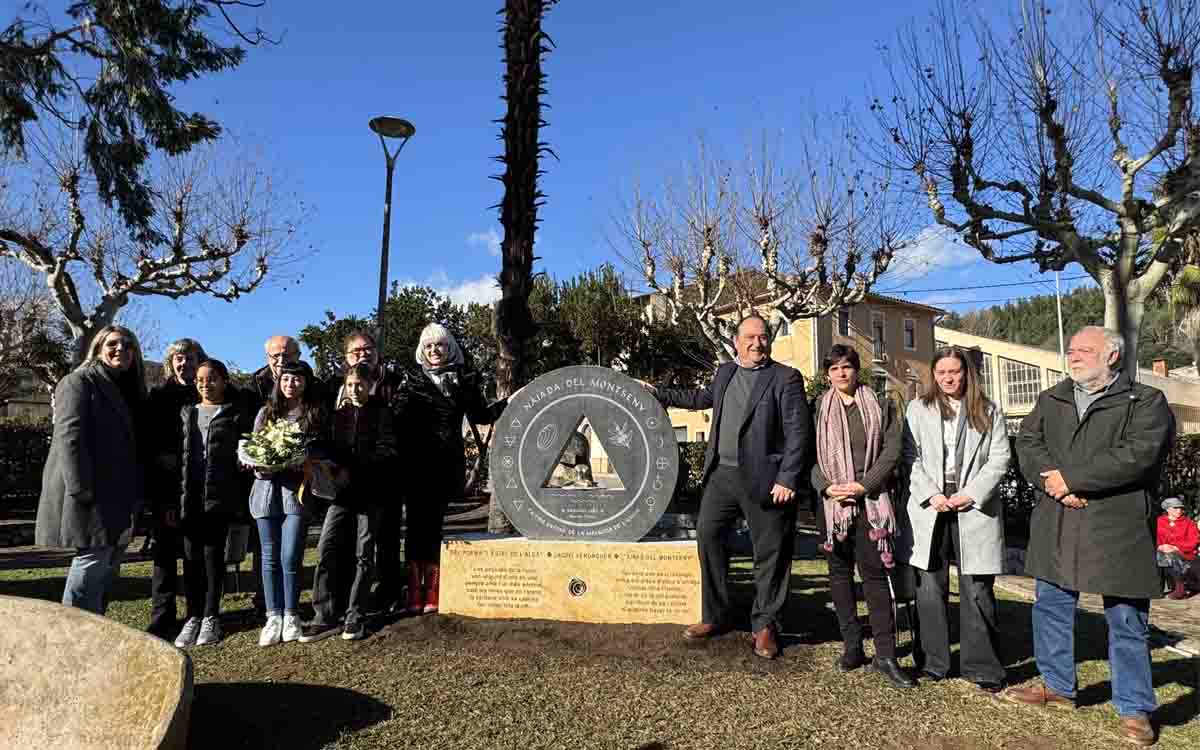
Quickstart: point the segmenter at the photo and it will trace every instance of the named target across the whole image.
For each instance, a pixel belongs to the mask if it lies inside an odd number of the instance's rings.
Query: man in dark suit
[[[697,525],[701,571],[703,620],[685,629],[687,639],[707,639],[729,630],[728,555],[726,539],[739,515],[747,518],[753,549],[756,596],[751,617],[755,654],[770,660],[778,654],[779,619],[787,597],[795,530],[797,493],[805,476],[812,427],[802,376],[796,370],[770,360],[770,329],[763,318],[754,313],[740,321],[735,332],[736,361],[719,366],[709,387],[698,390],[652,388],[664,406],[698,410],[713,408],[713,426],[703,469],[703,496]]]

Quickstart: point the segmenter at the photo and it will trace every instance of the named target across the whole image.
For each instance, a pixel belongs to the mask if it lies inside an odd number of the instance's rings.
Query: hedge
[[[32,420],[25,418],[0,418],[0,497],[36,494],[39,490],[42,468],[48,454],[52,424],[47,420]],[[1159,490],[1159,497],[1174,495],[1183,499],[1191,516],[1197,516],[1200,494],[1200,433],[1179,437],[1162,473]],[[1025,536],[1036,497],[1034,490],[1020,474],[1015,459],[1001,483],[1000,490],[1005,506],[1007,524],[1010,535]],[[701,493],[701,474],[707,442],[684,442],[679,444],[680,467],[674,499],[697,503]]]
[[[1200,498],[1200,434],[1179,436],[1160,478],[1159,497],[1178,496],[1186,503],[1189,516],[1196,517]],[[1030,517],[1037,500],[1035,490],[1020,473],[1015,457],[1015,446],[1013,452],[1014,459],[1001,482],[999,491],[1004,503],[1007,533],[1014,538],[1027,538]],[[680,458],[680,478],[676,494],[691,500],[698,500],[701,492],[700,485],[706,442],[686,442],[679,444]]]
[[[38,494],[40,487],[42,468],[48,455],[52,426],[49,420],[35,420],[23,417],[2,417],[0,421],[0,497]]]

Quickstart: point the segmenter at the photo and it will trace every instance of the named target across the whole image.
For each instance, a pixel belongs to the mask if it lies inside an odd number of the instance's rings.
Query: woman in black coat
[[[409,475],[422,478],[405,499],[406,530],[405,535],[405,553],[408,570],[408,593],[407,610],[411,613],[436,612],[438,607],[439,561],[444,513],[451,499],[461,497],[464,491],[465,463],[462,423],[465,414],[474,424],[492,424],[504,410],[507,400],[486,404],[479,374],[466,367],[463,353],[449,330],[438,324],[430,324],[422,332],[415,355],[424,375],[410,380],[405,395],[404,424],[396,427],[404,432]]]
[[[144,416],[147,462],[147,500],[152,520],[149,538],[154,539],[151,584],[152,602],[149,632],[166,640],[172,639],[176,633],[177,560],[180,554],[179,519],[180,493],[180,455],[182,436],[179,416],[181,408],[198,403],[199,399],[195,381],[197,366],[208,357],[199,342],[188,337],[170,343],[166,351],[163,364],[164,382],[150,389]]]
[[[131,535],[133,522],[143,505],[144,493],[143,471],[138,459],[137,427],[145,396],[143,360],[138,340],[128,328],[110,325],[101,329],[91,341],[84,363],[61,380],[56,388],[51,447],[44,469],[34,537],[39,546],[76,548],[66,580],[62,603],[104,615],[109,594],[119,575],[120,565]]]
[[[243,506],[248,495],[252,476],[238,467],[237,449],[240,438],[252,430],[253,422],[241,396],[231,384],[226,366],[218,360],[207,360],[197,369],[196,384],[201,403],[182,407],[180,411],[181,457],[181,498],[179,522],[183,544],[184,574],[188,618],[174,643],[178,648],[219,643],[222,638],[219,616],[225,565],[225,548],[230,522]]]

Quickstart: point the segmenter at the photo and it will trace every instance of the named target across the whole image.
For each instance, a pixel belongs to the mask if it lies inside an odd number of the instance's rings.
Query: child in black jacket
[[[371,395],[375,378],[367,365],[359,364],[348,369],[333,419],[332,454],[342,487],[326,513],[318,545],[318,560],[314,578],[313,601],[315,615],[300,637],[300,642],[312,642],[341,632],[343,640],[357,640],[366,636],[363,617],[373,578],[375,533],[378,508],[374,497],[386,483],[384,474],[396,457],[396,445],[392,425],[392,416],[387,404]],[[347,565],[351,547],[357,564],[352,575]],[[338,595],[349,585],[348,602]],[[344,625],[338,625],[344,613]]]
[[[175,643],[178,648],[219,643],[222,638],[219,616],[225,568],[225,547],[230,522],[245,504],[249,486],[249,476],[238,467],[237,450],[239,438],[251,429],[251,418],[239,393],[230,383],[227,368],[221,361],[209,359],[199,365],[195,381],[201,403],[182,407],[181,502],[178,517],[183,544],[184,578],[188,617]]]

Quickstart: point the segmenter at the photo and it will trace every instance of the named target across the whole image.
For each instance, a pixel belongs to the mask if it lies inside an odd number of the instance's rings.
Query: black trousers
[[[182,541],[184,578],[188,617],[214,617],[219,615],[225,569],[225,551],[230,519],[224,514],[204,512],[184,519],[180,529]]]
[[[915,569],[917,586],[917,599],[921,647],[925,657],[924,670],[945,676],[951,670],[948,610],[949,578],[949,560],[960,558],[961,544],[957,513],[947,512],[939,514],[935,524],[928,570]],[[963,678],[975,682],[1003,682],[1006,672],[998,655],[998,630],[997,607],[993,589],[994,575],[966,575],[959,572],[960,608],[960,672]]]
[[[410,497],[405,499],[405,559],[407,563],[418,562],[438,562],[440,558],[440,549],[443,537],[444,515],[449,502],[449,498],[433,498],[426,496]]]
[[[705,487],[697,521],[697,531],[701,573],[703,623],[726,625],[731,620],[728,584],[729,555],[727,540],[738,518],[744,517],[749,527],[753,551],[753,570],[755,598],[751,615],[751,627],[755,632],[771,624],[780,629],[782,612],[787,599],[795,537],[796,502],[764,509],[761,498],[747,498],[738,469],[718,466],[709,477]]]
[[[177,607],[176,600],[178,580],[177,561],[180,554],[181,537],[179,528],[171,527],[164,523],[161,515],[155,513],[155,541],[152,560],[151,593],[152,597],[149,631],[169,634],[177,630]]]
[[[865,502],[859,501],[859,510],[845,541],[834,540],[832,552],[827,555],[830,580],[830,590],[844,644],[848,648],[861,648],[863,638],[862,625],[857,613],[857,598],[854,585],[854,570],[856,564],[863,583],[863,592],[866,602],[876,657],[888,659],[895,658],[896,649],[892,600],[887,571],[881,559],[877,543],[868,537],[870,526],[865,516]],[[826,533],[823,509],[818,509],[817,517],[822,540]]]
[[[348,623],[358,620],[368,607],[368,599],[374,576],[376,513],[372,510],[357,510],[334,504],[326,512],[317,549],[318,559],[314,575],[313,598],[314,622],[333,624],[343,619]]]
[[[392,500],[377,509],[375,538],[376,572],[378,579],[378,585],[375,596],[375,606],[382,611],[400,601],[404,585],[401,552],[403,505],[397,500]]]

